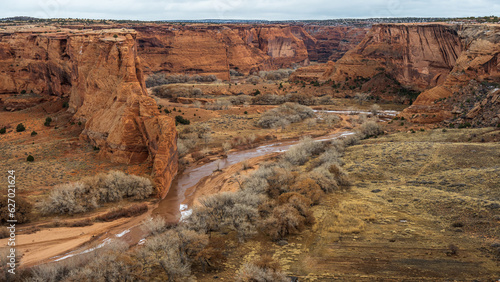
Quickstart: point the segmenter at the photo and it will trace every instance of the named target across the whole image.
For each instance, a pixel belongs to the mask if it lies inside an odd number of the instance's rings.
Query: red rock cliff
[[[0,57],[0,93],[17,93],[21,90],[32,91],[36,93],[70,97],[69,110],[74,112],[74,119],[85,122],[85,128],[80,136],[100,148],[100,155],[114,162],[127,163],[136,163],[148,160],[153,162],[153,173],[157,186],[161,193],[165,193],[177,171],[177,156],[176,141],[177,135],[174,122],[171,118],[159,115],[155,101],[147,95],[140,61],[137,55],[136,31],[124,29],[91,31],[62,31],[27,29],[21,30],[8,30],[1,32]]]
[[[336,61],[342,57],[346,52],[354,48],[362,41],[369,30],[369,28],[349,26],[331,26],[307,25],[302,28],[308,33],[303,39],[307,47],[310,61],[316,61],[322,63],[329,61]],[[308,37],[310,37],[315,40],[308,40]]]
[[[454,66],[455,62],[462,51],[462,43],[456,30],[446,25],[438,24],[380,24],[373,26],[362,42],[352,50],[346,53],[341,59],[337,61],[331,78],[336,81],[345,81],[345,77],[352,78],[360,77],[370,78],[381,72],[384,72],[395,79],[404,86],[418,90],[423,90],[441,84]]]
[[[464,49],[456,60],[453,68],[442,84],[422,93],[412,105],[401,114],[413,122],[437,122],[452,118],[464,123],[473,121],[478,125],[497,126],[500,122],[500,99],[498,99],[499,92],[495,88],[500,82],[500,25],[464,25],[455,27],[461,39]]]
[[[135,25],[131,27],[138,31],[139,55],[143,61],[147,73],[157,72],[213,74],[222,79],[229,79],[229,69],[235,69],[246,74],[257,71],[289,67],[295,64],[307,65],[308,61],[308,54],[306,46],[303,41],[295,36],[290,26],[266,25],[191,25],[184,26],[177,25]]]

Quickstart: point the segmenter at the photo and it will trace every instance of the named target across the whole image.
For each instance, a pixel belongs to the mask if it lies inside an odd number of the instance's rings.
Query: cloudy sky
[[[381,17],[452,17],[500,15],[500,1],[496,0],[373,0],[369,1],[355,0],[216,0],[84,0],[77,1],[71,0],[2,0],[2,7],[0,11],[0,18],[16,16],[30,16],[42,18],[68,18],[117,19],[148,20],[242,19],[286,20],[291,19],[303,20],[309,19],[356,18]]]

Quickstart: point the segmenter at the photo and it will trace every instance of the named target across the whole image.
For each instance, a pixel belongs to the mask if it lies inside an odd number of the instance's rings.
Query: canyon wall
[[[244,74],[265,70],[291,67],[296,64],[303,65],[308,65],[308,55],[306,46],[303,41],[295,36],[290,26],[268,25],[153,25],[132,25],[138,33],[138,45],[139,55],[143,61],[147,73],[161,72],[168,73],[215,74],[219,79],[229,80],[229,70],[234,69]]]
[[[462,43],[456,30],[446,25],[438,24],[381,24],[373,26],[361,43],[353,49],[347,52],[341,59],[336,62],[334,69],[330,78],[336,81],[342,81],[359,77],[370,78],[382,72],[393,78],[404,86],[417,90],[423,90],[443,83],[447,76],[454,66],[455,62],[462,51]]]
[[[153,175],[160,193],[165,193],[177,171],[176,131],[174,122],[171,118],[159,115],[156,102],[147,95],[140,61],[137,55],[136,31],[124,29],[88,31],[57,30],[22,27],[8,29],[0,31],[0,94],[7,94],[23,92],[52,97],[56,96],[69,97],[69,111],[74,113],[73,120],[86,123],[81,137],[100,149],[99,155],[114,162],[130,164],[151,161],[153,165]]]
[[[342,26],[331,26],[307,25],[302,28],[307,32],[308,36],[313,38],[314,40],[303,39],[306,45],[308,52],[310,61],[316,61],[320,63],[324,63],[328,61],[336,61],[342,57],[346,52],[356,47],[364,38],[370,28],[366,27]]]
[[[498,92],[496,88],[500,82],[499,70],[500,32],[500,25],[455,25],[440,23],[426,23],[424,24],[378,24],[373,26],[359,45],[348,51],[339,61],[300,68],[292,75],[291,80],[300,81],[332,81],[341,85],[345,89],[352,89],[390,100],[402,100],[413,104],[400,114],[411,121],[422,123],[432,123],[444,121],[462,124],[497,126],[500,122]]]
[[[500,86],[500,25],[459,25],[456,29],[464,47],[464,51],[458,57],[451,71],[441,85],[428,90],[421,93],[413,104],[401,114],[411,121],[425,123],[447,120],[459,124],[470,124],[470,126],[500,126],[500,94],[498,90]]]

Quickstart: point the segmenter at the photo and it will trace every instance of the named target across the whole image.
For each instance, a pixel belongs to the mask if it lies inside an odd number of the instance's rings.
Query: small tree
[[[5,134],[6,132],[6,127],[4,127],[0,129],[0,134]]]
[[[27,158],[28,163],[29,162],[33,162],[34,161],[34,157],[31,155],[30,154]]]
[[[37,132],[36,131],[32,131],[31,136],[36,136],[37,134]]]
[[[51,121],[52,123],[52,118],[51,117],[47,117],[45,121],[44,125],[48,127],[49,126],[50,126]]]
[[[18,132],[19,132],[25,131],[25,126],[21,123],[17,125],[16,130]]]
[[[371,113],[374,115],[378,115],[379,111],[380,113],[381,107],[377,104],[373,104],[370,109]]]

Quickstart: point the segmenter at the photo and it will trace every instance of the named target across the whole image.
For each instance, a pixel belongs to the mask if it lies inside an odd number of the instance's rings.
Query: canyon
[[[461,117],[457,113],[465,115],[466,121],[468,111],[474,109],[477,117],[478,107],[497,103],[496,94],[476,95],[475,100],[466,110],[452,110],[471,98],[476,89],[471,89],[467,95],[460,91],[474,80],[495,86],[500,80],[498,74],[499,68],[498,55],[500,48],[498,38],[499,26],[495,24],[483,25],[457,25],[441,23],[424,23],[422,24],[378,24],[373,26],[359,45],[349,51],[335,63],[331,62],[299,69],[291,79],[297,81],[330,81],[354,88],[388,100],[395,99],[410,92],[415,93],[410,99],[411,105],[400,115],[416,123],[434,123]],[[492,120],[476,121],[484,125],[496,125],[500,120],[500,116],[491,113]],[[498,106],[492,106],[488,112],[498,112]],[[453,96],[453,101],[445,101]]]
[[[221,25],[129,24],[97,25],[89,26],[36,26],[32,25],[8,26],[0,28],[0,106],[10,111],[25,109],[46,102],[65,101],[69,112],[73,114],[73,122],[86,124],[80,136],[98,149],[100,157],[119,163],[132,164],[148,161],[153,163],[153,175],[160,195],[165,195],[177,171],[176,133],[174,121],[170,118],[159,115],[155,101],[148,96],[144,83],[145,75],[160,72],[170,74],[194,74],[213,75],[222,80],[230,80],[230,70],[234,70],[245,76],[259,71],[308,65],[311,60],[324,60],[331,57],[338,58],[340,54],[356,44],[365,30],[361,29],[351,32],[345,27],[325,27],[316,29],[308,28],[318,39],[312,36],[301,26],[279,25]]]
[[[417,123],[434,123],[458,117],[460,123],[472,118],[477,123],[495,125],[500,121],[497,111],[498,93],[485,89],[483,96],[477,97],[464,109],[457,109],[474,90],[470,87],[469,94],[457,95],[473,80],[495,83],[500,82],[498,55],[500,48],[497,25],[457,25],[437,23],[415,24],[376,24],[371,27],[298,25],[274,24],[270,25],[166,24],[128,23],[124,24],[57,27],[53,26],[5,26],[0,31],[0,103],[6,110],[20,110],[43,102],[61,99],[67,101],[68,111],[74,114],[73,121],[86,124],[81,137],[100,150],[100,156],[114,162],[131,164],[149,161],[153,163],[153,173],[161,195],[165,194],[177,170],[176,133],[174,122],[171,118],[159,115],[155,101],[148,96],[144,81],[146,76],[153,73],[214,75],[221,80],[230,80],[230,69],[247,76],[259,71],[302,66],[291,76],[293,81],[330,81],[359,86],[360,90],[387,99],[392,99],[401,94],[401,89],[423,93],[410,99],[413,104],[400,115]],[[307,67],[312,61],[320,63]]]
[[[310,211],[315,220],[303,230],[293,231],[276,241],[260,230],[265,219],[263,205],[255,206],[255,234],[241,242],[232,228],[196,232],[224,245],[222,266],[207,273],[197,265],[190,270],[200,281],[233,280],[242,264],[264,255],[272,255],[289,275],[303,280],[360,279],[428,279],[453,277],[460,279],[498,277],[498,229],[498,129],[494,128],[500,123],[499,26],[438,23],[354,25],[319,25],[306,23],[258,24],[164,23],[117,22],[90,24],[77,22],[73,24],[21,25],[0,25],[0,151],[5,157],[0,163],[5,167],[14,167],[19,178],[19,195],[35,205],[32,221],[21,225],[19,250],[23,253],[22,268],[54,261],[71,261],[72,257],[101,254],[99,249],[115,248],[111,241],[118,240],[133,248],[120,254],[129,264],[141,261],[136,255],[156,241],[151,225],[154,217],[165,219],[169,232],[206,202],[203,198],[224,192],[251,191],[244,182],[261,178],[254,189],[265,187],[275,178],[261,173],[290,155],[289,146],[304,143],[306,135],[327,142],[328,154],[306,158],[302,167],[282,166],[275,175],[286,177],[290,172],[294,179],[337,170],[353,186],[324,195]],[[116,170],[153,179],[158,199],[151,197],[106,202],[86,212],[43,214],[38,206],[57,192],[59,184],[79,182],[82,178]],[[158,73],[169,75],[211,75],[219,80],[212,82],[190,80],[153,89],[146,87],[145,78]],[[269,115],[278,108],[292,107],[284,102],[296,102],[308,116],[298,121],[286,119],[300,114]],[[270,128],[259,126],[265,116],[281,120]],[[290,191],[291,183],[284,182],[277,201]],[[146,206],[144,213],[133,214],[130,210],[139,204]],[[336,162],[327,169],[313,170],[327,161]],[[139,274],[162,279],[161,271]],[[24,123],[26,130],[17,133],[16,125]],[[243,213],[236,209],[228,213],[236,218]],[[327,178],[311,179],[318,186]],[[455,126],[488,128],[450,129]],[[222,202],[221,210],[232,203]],[[312,196],[297,190],[304,198]],[[281,74],[277,79],[266,74]],[[268,198],[269,209],[275,204]],[[311,149],[320,143],[310,142]],[[36,161],[27,161],[28,154]]]

